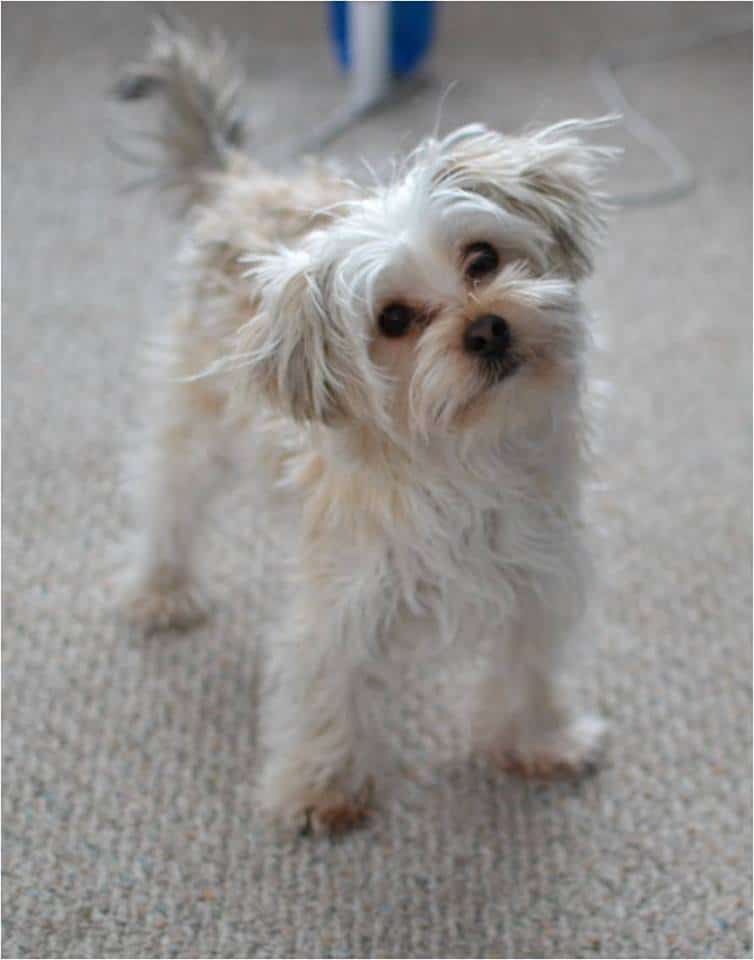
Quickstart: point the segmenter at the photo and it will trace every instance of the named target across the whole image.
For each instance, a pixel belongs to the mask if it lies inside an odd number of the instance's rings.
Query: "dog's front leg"
[[[571,688],[572,673],[579,665],[572,660],[579,655],[578,625],[566,611],[553,604],[546,588],[539,590],[527,587],[519,591],[515,613],[494,646],[477,698],[474,731],[476,741],[501,765],[529,776],[576,775],[590,769],[599,757],[604,740],[605,724],[599,717],[582,711]]]
[[[284,622],[282,634],[271,640],[260,722],[264,764],[259,785],[259,802],[264,811],[278,821],[302,830],[337,832],[359,825],[368,815],[379,764],[377,727],[374,716],[375,698],[379,682],[376,652],[386,628],[384,580],[363,561],[338,575],[330,571],[325,579],[311,577],[302,585]]]

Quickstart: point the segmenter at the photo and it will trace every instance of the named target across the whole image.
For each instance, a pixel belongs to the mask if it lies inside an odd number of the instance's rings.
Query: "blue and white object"
[[[387,93],[392,77],[408,75],[421,61],[429,49],[434,34],[435,6],[434,2],[381,2],[377,0],[338,0],[329,4],[330,31],[337,57],[342,66],[352,74],[352,104],[361,106],[378,102]]]
[[[299,143],[293,155],[319,150],[340,135],[370,110],[389,96],[395,78],[408,76],[419,64],[430,48],[435,28],[435,3],[426,1],[386,2],[382,0],[341,0],[328,3],[330,37],[337,59],[350,76],[350,90],[345,106]]]

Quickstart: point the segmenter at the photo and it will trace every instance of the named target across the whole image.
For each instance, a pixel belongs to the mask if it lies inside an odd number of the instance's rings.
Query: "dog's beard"
[[[488,420],[501,419],[505,408],[517,404],[516,382],[526,374],[529,361],[521,346],[514,343],[504,355],[497,357],[477,357],[468,355],[461,346],[460,326],[457,317],[439,318],[425,333],[416,350],[416,358],[409,389],[410,426],[413,433],[426,437],[451,433],[468,432]],[[547,385],[542,383],[542,390],[547,391]]]
[[[506,381],[515,374],[520,364],[513,357],[496,360],[474,361],[457,353],[448,355],[438,362],[433,363],[425,356],[420,356],[412,379],[410,397],[411,425],[415,433],[426,436],[451,432],[469,426],[471,420],[481,419],[486,411],[493,407],[495,396]]]
[[[479,361],[481,379],[485,390],[492,389],[518,371],[523,360],[515,351],[511,351],[503,357],[484,359]]]

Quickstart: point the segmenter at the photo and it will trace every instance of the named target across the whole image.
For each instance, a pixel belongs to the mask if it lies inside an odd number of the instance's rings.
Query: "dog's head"
[[[602,229],[602,204],[596,181],[610,151],[584,143],[581,135],[589,125],[573,120],[525,137],[506,137],[477,126],[463,128],[442,140],[431,139],[416,149],[399,178],[346,204],[326,227],[306,236],[300,246],[263,258],[251,271],[261,290],[260,310],[242,331],[242,348],[252,383],[261,388],[273,404],[297,419],[322,421],[335,427],[356,420],[409,436],[468,431],[493,423],[521,422],[545,408],[560,387],[578,375],[586,333],[576,285],[591,269],[592,253]]]

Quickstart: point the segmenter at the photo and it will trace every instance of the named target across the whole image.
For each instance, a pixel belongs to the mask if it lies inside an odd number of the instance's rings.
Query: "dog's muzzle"
[[[478,358],[490,385],[500,382],[518,369],[520,361],[513,349],[513,337],[509,326],[504,318],[490,313],[479,317],[472,321],[465,330],[463,341],[465,352]]]
[[[491,314],[486,314],[475,319],[467,327],[464,334],[464,347],[467,352],[485,360],[499,361],[504,359],[510,348],[512,341],[510,329],[506,321],[501,317]]]

